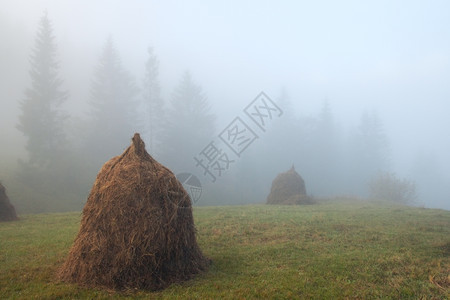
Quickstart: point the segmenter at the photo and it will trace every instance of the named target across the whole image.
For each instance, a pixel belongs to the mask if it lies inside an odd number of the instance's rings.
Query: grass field
[[[329,201],[317,205],[301,206],[270,206],[262,205],[211,207],[196,207],[194,212],[199,244],[204,252],[213,262],[209,271],[186,283],[173,285],[165,290],[157,292],[133,291],[116,292],[97,289],[88,289],[75,285],[58,282],[54,276],[63,261],[79,228],[80,213],[67,213],[22,215],[20,222],[0,223],[0,299],[56,299],[60,298],[89,299],[111,299],[186,298],[192,299],[243,298],[356,299],[446,299],[450,297],[450,211],[417,208],[360,202]]]

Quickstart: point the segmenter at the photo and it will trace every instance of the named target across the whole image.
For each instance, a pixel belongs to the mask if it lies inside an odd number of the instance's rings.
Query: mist
[[[202,183],[203,195],[195,205],[221,205],[265,202],[273,178],[293,165],[305,180],[307,192],[316,197],[368,197],[368,185],[371,178],[380,172],[394,173],[398,177],[415,183],[417,190],[416,206],[450,209],[450,141],[448,131],[450,127],[450,4],[446,1],[379,1],[375,3],[322,1],[306,2],[284,1],[231,1],[220,3],[201,1],[43,1],[3,0],[0,10],[0,127],[0,180],[7,188],[11,201],[20,212],[80,209],[101,165],[113,156],[118,155],[128,146],[135,131],[141,132],[150,154],[177,173],[188,172],[196,175]],[[65,116],[63,129],[68,153],[52,172],[60,180],[59,187],[66,186],[63,192],[40,177],[25,167],[30,157],[26,137],[17,127],[25,92],[31,85],[30,62],[40,21],[46,14],[52,27],[62,89],[69,93],[60,108]],[[92,123],[94,83],[110,39],[112,45],[129,86],[127,118],[136,122],[119,124],[113,129]],[[213,180],[194,159],[212,142],[224,152],[227,146],[219,136],[237,116],[250,127],[258,137],[238,155],[228,151],[229,164]],[[158,71],[154,78],[163,110],[151,119],[145,101],[146,64],[149,60],[148,48],[152,48]],[[281,109],[261,130],[245,113],[245,109],[262,92]],[[189,103],[190,92],[197,97]]]

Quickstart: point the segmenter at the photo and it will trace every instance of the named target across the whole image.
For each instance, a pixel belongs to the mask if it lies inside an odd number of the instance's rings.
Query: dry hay
[[[296,171],[293,165],[292,168],[286,172],[280,174],[274,179],[272,184],[271,191],[267,198],[267,204],[309,204],[313,202],[311,198],[306,194],[306,190],[304,181],[300,175]]]
[[[130,147],[122,154],[105,163],[99,173],[83,210],[80,230],[59,275],[62,280],[89,286],[101,286],[112,289],[142,289],[155,290],[165,288],[171,283],[183,281],[202,271],[206,270],[210,262],[202,253],[197,244],[190,197],[173,173],[155,160],[146,152],[144,143],[140,138],[139,134],[135,134]]]
[[[0,221],[12,221],[17,220],[17,217],[16,212],[14,207],[10,202],[8,197],[6,194],[6,190],[4,186],[0,183]]]

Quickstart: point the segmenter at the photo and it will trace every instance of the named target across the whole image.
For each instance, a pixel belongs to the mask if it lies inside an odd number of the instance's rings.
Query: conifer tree
[[[201,151],[213,137],[214,131],[215,116],[210,111],[210,105],[200,86],[195,84],[189,72],[185,72],[179,84],[174,91],[167,113],[163,136],[163,142],[162,146],[164,150],[162,157],[169,167],[173,168],[177,171],[190,171],[188,170],[195,167],[193,157]]]
[[[27,139],[26,144],[26,149],[29,155],[28,162],[30,166],[46,166],[56,159],[59,158],[64,151],[66,139],[64,131],[64,121],[65,117],[61,110],[60,106],[68,98],[68,92],[62,89],[62,81],[59,75],[59,64],[56,58],[56,52],[57,48],[50,20],[48,18],[47,13],[41,18],[35,41],[35,44],[30,57],[31,68],[29,73],[31,78],[31,87],[27,88],[25,92],[25,98],[20,103],[21,113],[17,127],[24,135]]]
[[[121,152],[128,143],[130,138],[138,130],[139,126],[137,119],[137,105],[136,96],[138,91],[134,80],[122,65],[121,61],[114,45],[112,38],[108,38],[103,49],[98,66],[95,71],[94,77],[91,88],[91,97],[90,101],[91,109],[90,114],[89,131],[87,141],[87,145],[90,158],[94,160],[94,164],[100,164]]]
[[[158,79],[159,73],[159,62],[154,52],[153,48],[149,47],[148,50],[148,58],[145,67],[145,74],[143,82],[143,87],[142,91],[143,95],[143,101],[146,109],[145,114],[145,129],[146,145],[152,155],[161,151],[160,146],[162,129],[164,117],[164,103],[160,91],[160,84]]]

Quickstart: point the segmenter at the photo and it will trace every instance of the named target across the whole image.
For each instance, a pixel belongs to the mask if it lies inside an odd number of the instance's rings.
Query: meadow
[[[114,291],[87,288],[57,281],[56,272],[64,260],[79,228],[81,212],[19,215],[20,220],[16,222],[0,223],[0,299],[171,299],[175,298],[204,299],[228,298],[233,299],[396,299],[448,299],[450,295],[450,211],[339,199],[324,201],[314,205],[298,206],[273,206],[263,205],[194,207],[194,214],[199,244],[205,255],[213,260],[209,270],[182,284],[175,284],[164,290],[155,292],[134,290]]]

